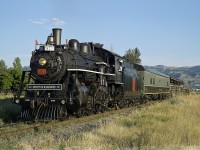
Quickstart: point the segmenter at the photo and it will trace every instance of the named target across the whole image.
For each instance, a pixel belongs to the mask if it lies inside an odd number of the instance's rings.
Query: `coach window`
[[[121,72],[123,67],[122,68],[123,64],[123,60],[121,59],[118,60],[119,64],[119,70],[117,70]]]
[[[153,84],[155,84],[155,78],[153,78]]]
[[[150,78],[150,84],[152,84],[152,78]]]

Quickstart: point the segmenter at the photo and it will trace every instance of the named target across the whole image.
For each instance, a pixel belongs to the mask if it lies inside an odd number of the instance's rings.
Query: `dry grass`
[[[0,100],[11,99],[15,96],[14,95],[10,93],[6,94],[3,93],[3,95],[1,92],[0,96]]]
[[[17,142],[15,138],[8,141],[14,146],[10,148],[17,149],[58,149],[62,150],[67,149],[93,149],[97,150],[112,149],[200,149],[200,113],[199,109],[200,103],[200,95],[191,95],[189,96],[181,96],[157,103],[153,105],[148,106],[139,110],[128,116],[120,116],[112,122],[105,125],[100,128],[96,128],[88,132],[76,133],[70,136],[57,136],[52,132],[42,132],[37,134],[28,134],[24,137],[20,137]],[[0,145],[5,142],[0,140]],[[15,145],[13,144],[15,141],[16,143]]]
[[[181,97],[170,99],[169,101],[146,107],[132,115],[122,118],[118,118],[115,122],[89,133],[85,133],[82,140],[67,141],[65,145],[71,146],[75,145],[80,148],[87,149],[89,148],[94,149],[125,149],[123,148],[132,149],[132,148],[139,149],[161,149],[172,149],[190,147],[196,146],[200,146],[200,120],[199,116],[200,114],[198,106],[200,105],[199,97],[195,96],[191,96],[189,97]]]
[[[173,98],[167,101],[146,107],[129,116],[125,117],[119,117],[115,122],[105,126],[101,128],[88,133],[84,133],[82,140],[75,140],[63,141],[70,147],[76,145],[80,148],[87,149],[89,148],[94,149],[125,149],[123,148],[132,149],[132,148],[139,149],[167,149],[186,148],[200,146],[200,113],[199,109],[200,103],[200,96],[193,95],[191,96],[182,96],[175,98]]]

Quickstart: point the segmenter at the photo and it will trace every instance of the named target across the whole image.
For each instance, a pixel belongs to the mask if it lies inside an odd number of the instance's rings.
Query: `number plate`
[[[62,84],[27,84],[27,88],[26,86],[27,90],[62,90]]]
[[[52,45],[45,45],[44,48],[45,51],[54,51],[54,46]]]

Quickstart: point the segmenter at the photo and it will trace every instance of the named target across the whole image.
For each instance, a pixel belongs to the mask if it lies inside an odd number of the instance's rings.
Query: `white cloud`
[[[64,21],[58,18],[55,17],[51,19],[44,19],[44,18],[33,20],[34,19],[29,19],[29,23],[30,22],[34,24],[40,25],[51,26],[62,26],[66,23]]]
[[[61,26],[65,24],[66,23],[62,20],[57,18],[52,18],[53,24],[53,25],[57,26]]]
[[[43,25],[47,23],[48,21],[48,19],[39,19],[37,20],[29,19],[30,22],[34,24],[38,24]]]
[[[39,19],[44,22],[50,21],[47,19]]]

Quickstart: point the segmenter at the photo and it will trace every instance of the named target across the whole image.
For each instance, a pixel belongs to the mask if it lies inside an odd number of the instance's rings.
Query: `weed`
[[[176,97],[173,97],[169,99],[169,102],[174,105],[179,104],[185,102],[181,99]]]
[[[15,96],[11,93],[7,93],[9,94],[0,94],[0,100],[3,100],[8,99],[9,100],[13,98]]]

